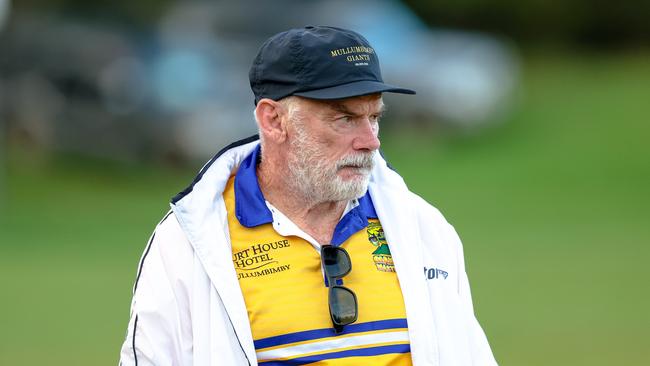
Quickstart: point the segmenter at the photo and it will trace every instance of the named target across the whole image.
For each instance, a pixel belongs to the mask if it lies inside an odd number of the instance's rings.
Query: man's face
[[[366,191],[373,164],[373,157],[380,144],[378,139],[379,119],[383,111],[383,104],[380,94],[332,101],[318,101],[299,98],[295,110],[290,114],[288,165],[293,187],[314,203],[348,200],[361,197]]]

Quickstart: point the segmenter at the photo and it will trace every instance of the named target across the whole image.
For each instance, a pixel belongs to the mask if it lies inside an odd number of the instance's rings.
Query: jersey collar
[[[257,145],[253,151],[244,159],[240,165],[236,174],[234,183],[235,203],[235,214],[241,225],[249,228],[273,222],[273,217],[271,212],[265,203],[265,200],[258,183],[256,172],[256,167],[260,159],[260,145]]]
[[[242,162],[236,174],[234,183],[235,199],[235,214],[241,225],[249,228],[273,222],[273,215],[265,203],[265,199],[259,186],[256,171],[256,167],[260,159],[260,155],[261,149],[259,144]],[[352,234],[367,226],[367,219],[378,219],[373,203],[367,191],[365,195],[358,199],[358,204],[343,216],[336,227],[332,241],[332,245],[339,245]]]

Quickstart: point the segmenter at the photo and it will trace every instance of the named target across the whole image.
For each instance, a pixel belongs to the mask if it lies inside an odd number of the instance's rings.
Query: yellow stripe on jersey
[[[328,309],[328,292],[321,267],[320,253],[308,241],[296,236],[283,237],[274,230],[272,223],[249,227],[241,225],[235,214],[234,176],[230,178],[224,193],[233,254],[232,258],[246,305],[258,359],[260,366],[299,365],[411,365],[408,330],[403,299],[386,240],[378,220],[369,218],[367,227],[351,235],[342,245],[349,253],[352,263],[352,271],[343,279],[344,285],[357,294],[359,318],[355,323],[345,326],[340,334],[334,332]]]
[[[264,350],[257,351],[258,361],[279,360],[286,360],[300,357],[301,358],[320,355],[324,352],[338,352],[354,350],[364,348],[379,347],[395,345],[402,345],[409,346],[407,330],[400,331],[381,334],[369,335],[361,335],[344,338],[335,338],[323,341],[308,343],[298,346],[288,346],[268,351]],[[406,347],[401,348],[406,349]]]
[[[381,335],[385,334],[394,333],[404,332],[407,328],[397,328],[393,329],[384,329],[377,331],[370,331],[359,333],[348,333],[336,334],[335,336],[324,338],[319,338],[319,341],[325,341],[333,339],[345,339],[362,335]],[[288,347],[300,346],[302,345],[315,343],[313,340],[307,340],[305,341],[299,341],[288,343],[284,343],[280,345],[274,346],[269,346],[262,348],[258,348],[257,353],[271,351]],[[262,342],[258,342],[258,344],[264,344],[262,340]]]

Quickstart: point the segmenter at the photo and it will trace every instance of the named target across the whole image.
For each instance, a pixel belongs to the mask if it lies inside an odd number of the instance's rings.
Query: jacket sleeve
[[[193,251],[178,224],[174,215],[170,212],[157,226],[141,258],[134,287],[130,318],[126,338],[122,346],[120,356],[120,366],[135,365],[141,366],[148,365],[164,366],[169,365],[192,365],[192,336],[189,293],[191,289],[191,279],[188,274],[192,273],[193,257]]]
[[[465,319],[467,320],[466,324],[470,349],[472,350],[472,365],[486,365],[495,366],[497,365],[485,334],[474,313],[473,304],[468,277],[466,272],[464,259],[463,246],[460,239],[453,226],[447,224],[449,229],[448,234],[450,241],[455,242],[457,247],[458,275],[458,292],[463,310],[466,314]]]

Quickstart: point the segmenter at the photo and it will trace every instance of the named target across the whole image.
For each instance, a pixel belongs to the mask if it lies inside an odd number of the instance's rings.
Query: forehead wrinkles
[[[382,113],[385,107],[382,98],[374,98],[362,97],[359,99],[334,101],[327,103],[330,109],[336,112],[357,116],[371,115],[378,113]]]

